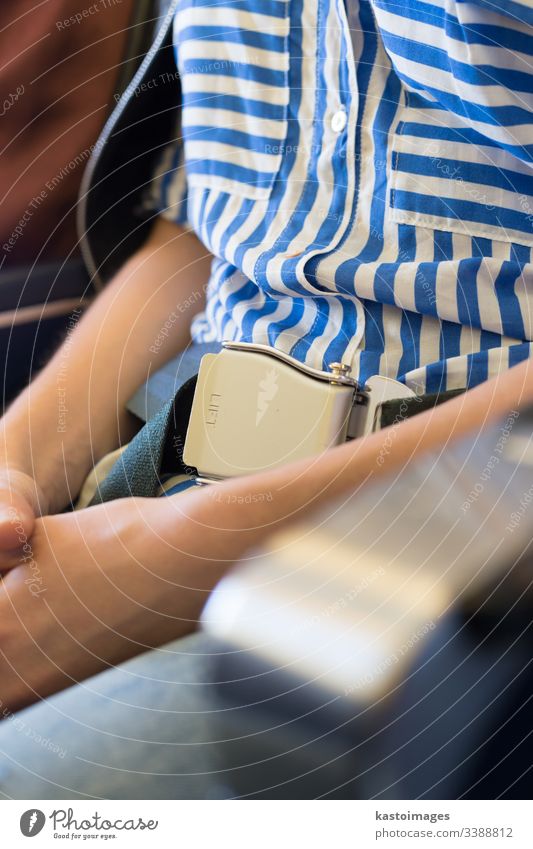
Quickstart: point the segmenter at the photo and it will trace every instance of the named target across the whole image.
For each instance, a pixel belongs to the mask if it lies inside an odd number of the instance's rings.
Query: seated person
[[[298,515],[403,464],[420,454],[533,400],[531,345],[532,149],[530,145],[532,79],[526,60],[533,36],[532,0],[519,3],[454,2],[421,7],[413,0],[398,5],[387,0],[184,2],[176,7],[174,37],[182,85],[182,144],[168,151],[154,185],[156,221],[149,237],[107,286],[45,369],[13,404],[2,421],[0,564],[5,574],[0,595],[0,661],[2,702],[12,710],[148,648],[191,632],[212,586],[249,548]],[[93,465],[133,435],[125,403],[147,377],[188,344],[227,338],[269,344],[318,369],[342,360],[362,383],[378,373],[413,387],[420,396],[466,389],[460,396],[397,425],[392,441],[384,430],[338,446],[313,459],[219,483],[215,499],[211,487],[192,488],[163,499],[130,497],[72,512],[61,512],[77,495]],[[59,379],[66,381],[66,424],[58,429],[56,396]],[[178,316],[164,345],[154,344],[170,315]],[[272,498],[241,504],[243,496],[267,492]]]

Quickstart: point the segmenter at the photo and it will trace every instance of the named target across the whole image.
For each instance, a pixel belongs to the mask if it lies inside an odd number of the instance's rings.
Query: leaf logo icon
[[[258,426],[268,409],[271,402],[277,394],[279,389],[278,382],[278,376],[276,370],[270,369],[259,383],[259,389],[257,399],[257,403],[256,426]]]

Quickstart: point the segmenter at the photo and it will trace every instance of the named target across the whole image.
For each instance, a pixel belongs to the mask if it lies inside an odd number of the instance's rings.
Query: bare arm
[[[127,263],[99,296],[42,372],[11,406],[1,423],[1,448],[4,500],[9,490],[10,504],[19,485],[31,506],[36,509],[32,478],[40,489],[41,511],[53,512],[63,507],[77,492],[92,464],[130,435],[126,401],[147,376],[188,344],[191,318],[202,306],[211,257],[195,236],[159,218],[146,244]],[[172,327],[167,337],[159,336],[170,318]],[[23,518],[31,519],[23,503],[19,505]],[[0,497],[0,526],[2,514]]]
[[[442,447],[449,441],[479,430],[509,413],[533,403],[533,362],[528,360],[497,377],[435,408],[392,427],[338,447],[310,461],[304,460],[269,472],[232,480],[216,485],[216,498],[203,490],[193,493],[186,506],[192,534],[202,528],[202,558],[222,561],[237,559],[251,546],[257,544],[272,532],[331,499],[353,490],[380,475],[391,473],[403,467],[426,451]],[[174,543],[172,513],[181,512],[179,496],[174,496],[163,506],[156,522],[164,538],[166,529]],[[260,495],[270,494],[270,499],[244,500],[247,495]]]
[[[0,694],[5,705],[15,708],[44,696],[152,646],[156,646],[193,630],[210,591],[238,558],[273,532],[310,510],[383,474],[398,470],[425,451],[436,448],[533,401],[533,366],[528,362],[454,400],[393,427],[332,450],[313,460],[160,499],[129,498],[67,514],[38,519],[29,554],[5,576],[0,587]],[[245,498],[268,493],[268,500]]]

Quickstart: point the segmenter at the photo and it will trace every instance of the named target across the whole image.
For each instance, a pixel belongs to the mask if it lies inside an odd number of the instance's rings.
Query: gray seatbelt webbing
[[[139,389],[128,404],[128,409],[146,423],[131,441],[112,467],[108,475],[98,488],[89,506],[107,501],[134,496],[143,497],[154,497],[159,491],[164,460],[170,450],[174,466],[173,471],[180,471],[181,458],[197,375],[202,357],[207,353],[217,353],[222,346],[218,343],[194,345],[170,361]]]

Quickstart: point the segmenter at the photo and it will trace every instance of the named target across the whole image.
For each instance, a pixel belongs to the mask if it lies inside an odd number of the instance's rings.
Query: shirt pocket
[[[289,0],[228,0],[213,5],[212,0],[180,0],[174,23],[174,42],[182,89],[182,132],[188,187],[216,188],[232,195],[258,200],[269,198],[280,167],[288,124],[289,80]]]
[[[501,146],[451,115],[416,103],[416,96],[410,95],[402,111],[392,141],[389,204],[389,216],[394,222],[459,233],[533,247],[533,168],[516,155],[509,145]]]

